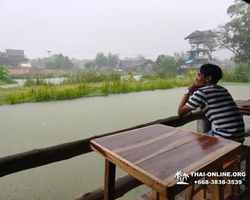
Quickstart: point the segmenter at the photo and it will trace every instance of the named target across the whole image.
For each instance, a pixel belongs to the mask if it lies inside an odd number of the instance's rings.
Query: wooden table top
[[[177,170],[183,170],[185,173],[190,174],[190,172],[208,172],[221,166],[234,156],[241,152],[241,144],[237,142],[232,141],[205,135],[205,134],[194,133],[163,125],[158,124],[117,134],[101,138],[95,139],[91,141],[91,148],[96,151],[110,161],[156,191],[165,196],[167,196],[168,190],[178,182],[174,177]]]
[[[235,102],[239,109],[243,115],[250,115],[250,100],[235,100]]]

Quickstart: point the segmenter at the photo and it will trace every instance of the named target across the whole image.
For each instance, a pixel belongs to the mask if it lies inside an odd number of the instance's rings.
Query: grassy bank
[[[0,85],[13,84],[18,83],[14,80],[10,79],[0,79]]]
[[[116,73],[106,74],[93,71],[85,72],[79,71],[74,74],[71,74],[60,84],[47,83],[43,77],[36,77],[34,76],[28,77],[23,87],[0,89],[0,104],[12,104],[28,102],[35,102],[50,101],[74,99],[76,98],[98,96],[106,96],[110,94],[119,94],[132,92],[149,91],[160,89],[170,89],[170,88],[187,86],[195,82],[196,75],[190,72],[190,74],[180,77],[175,77],[175,75],[167,72],[161,73],[143,75],[139,81],[133,80],[133,73],[127,75],[125,79],[121,80],[121,73]],[[221,85],[247,85],[250,83],[244,83],[226,82],[230,79],[225,79],[220,82]]]
[[[127,81],[129,80],[117,81],[102,82],[94,83],[77,83],[49,84],[38,84],[40,85],[32,84],[27,84],[28,86],[13,88],[0,89],[0,104],[12,104],[28,102],[34,102],[51,101],[73,99],[82,97],[101,96],[106,96],[110,94],[117,94],[124,93],[145,91],[150,90],[152,91],[158,89],[168,89],[176,87],[188,86],[194,81],[189,78],[173,78],[171,79],[144,80],[140,81]],[[36,83],[40,83],[38,80]]]
[[[250,85],[250,83],[238,82],[219,82],[220,85]]]

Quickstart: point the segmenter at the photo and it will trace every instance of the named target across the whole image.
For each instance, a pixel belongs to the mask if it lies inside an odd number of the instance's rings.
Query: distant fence
[[[26,68],[24,69],[8,69],[10,75],[11,74],[45,74],[60,73],[73,73],[76,71],[69,69],[70,70],[65,70],[49,69],[30,69]]]

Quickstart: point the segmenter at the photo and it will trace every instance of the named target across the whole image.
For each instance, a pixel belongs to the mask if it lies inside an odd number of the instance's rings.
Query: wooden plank
[[[183,171],[189,174],[189,172],[194,171],[209,172],[213,169],[215,169],[219,166],[222,166],[224,163],[232,158],[232,155],[235,155],[240,154],[241,150],[241,145],[234,150],[231,150],[229,151],[226,149],[218,151],[218,155],[223,155],[223,154],[225,155],[220,157],[222,158],[219,158],[211,160],[210,164],[205,164],[200,166],[200,170],[199,168],[194,169],[192,168],[202,162],[199,162],[195,164],[194,162],[194,166],[188,166],[188,167],[183,169]],[[181,186],[176,187],[172,187],[168,189],[174,194],[177,194],[181,192],[184,188],[185,190],[185,186]],[[188,180],[189,183],[194,183],[194,181],[200,179],[196,177],[190,177]],[[174,182],[168,184],[174,186],[177,181],[175,180]],[[225,154],[228,152],[229,152],[229,154]]]
[[[162,125],[160,126],[152,125],[152,126],[141,128],[120,133],[116,134],[116,137],[114,137],[108,136],[104,138],[96,139],[95,141],[99,143],[103,146],[105,147],[108,145],[109,150],[116,151],[114,152],[119,152],[120,150],[124,150],[128,148],[129,143],[129,147],[132,146],[140,144],[142,147],[142,145],[146,145],[152,143],[152,141],[156,140],[157,141],[168,137],[174,134],[175,133],[171,133],[171,131],[177,132],[171,127],[170,127]],[[143,139],[143,144],[142,141],[142,137]]]
[[[235,100],[235,102],[238,107],[240,111],[243,115],[250,115],[250,100]]]
[[[186,167],[185,167],[182,169],[185,173],[190,174],[190,172],[199,171],[204,172],[208,172],[212,170],[210,169],[214,169],[222,165],[229,160],[229,159],[238,154],[241,152],[241,146],[229,145],[231,146],[222,147],[222,148],[215,151],[212,154],[200,159],[201,160],[197,160],[191,164]],[[174,179],[174,175],[173,175],[166,179],[166,180],[169,184],[169,186],[171,186],[175,185],[178,181]],[[192,180],[190,179],[189,179],[190,181]]]
[[[236,105],[243,108],[250,110],[250,100],[235,100]]]
[[[198,144],[196,140],[194,140],[188,143],[182,144],[173,150],[167,151],[158,155],[153,158],[146,161],[138,164],[138,166],[154,175],[162,180],[166,180],[166,182],[170,183],[175,180],[175,184],[179,181],[174,178],[174,174],[177,172],[176,166],[178,166],[179,170],[184,168],[188,166],[194,166],[193,163],[195,162],[197,167],[199,162],[203,162],[207,163],[210,157],[206,157],[212,154],[217,155],[215,151],[218,151],[221,146],[215,144],[219,140],[216,138],[211,138],[211,144],[207,137],[201,137],[198,142],[202,145],[207,148],[203,150]]]

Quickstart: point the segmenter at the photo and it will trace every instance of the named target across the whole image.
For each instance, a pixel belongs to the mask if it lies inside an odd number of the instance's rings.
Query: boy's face
[[[196,84],[195,82],[196,86],[201,87],[207,86],[210,85],[211,76],[205,77],[204,74],[203,74],[200,72],[199,72],[197,77],[196,80]]]

